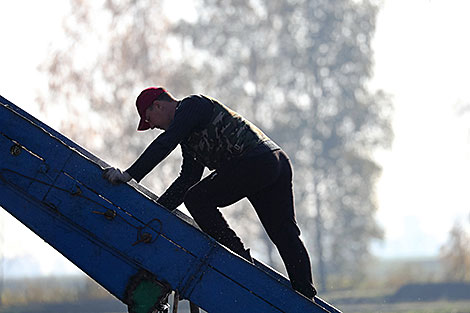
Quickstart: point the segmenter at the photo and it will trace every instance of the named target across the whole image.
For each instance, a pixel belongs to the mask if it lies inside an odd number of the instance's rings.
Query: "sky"
[[[386,231],[386,245],[376,248],[376,253],[387,256],[436,255],[440,246],[446,242],[448,231],[457,220],[469,225],[470,219],[470,194],[468,190],[468,179],[470,175],[470,114],[465,115],[459,114],[459,108],[465,105],[470,106],[470,89],[468,85],[470,69],[470,43],[467,32],[470,24],[467,14],[470,10],[470,1],[444,0],[388,0],[379,14],[373,46],[375,57],[374,77],[370,87],[384,90],[391,95],[395,108],[393,124],[395,139],[391,150],[380,154],[378,158],[383,168],[383,173],[377,187],[379,203],[378,219]]]
[[[470,9],[470,1],[444,0],[385,0],[378,17],[376,33],[372,45],[374,52],[374,76],[369,85],[372,90],[382,89],[391,96],[395,109],[393,124],[395,135],[392,149],[376,153],[376,159],[384,170],[377,185],[378,205],[377,219],[385,231],[384,243],[372,246],[374,254],[381,257],[408,257],[437,256],[440,246],[445,243],[449,230],[457,220],[468,226],[470,219],[470,195],[467,189],[470,172],[470,113],[459,115],[459,107],[470,104],[470,89],[468,85],[470,69],[470,42],[467,38],[470,21],[466,16]],[[46,7],[43,2],[31,0],[0,1],[0,36],[2,43],[0,54],[0,94],[53,127],[57,127],[58,120],[44,120],[35,103],[36,95],[45,92],[46,77],[38,70],[38,66],[47,54],[61,39],[62,18],[67,9],[67,0],[49,0]],[[77,269],[35,235],[4,211],[0,209],[0,227],[3,231],[0,241],[0,248],[11,270],[10,275],[20,274],[33,275],[24,270],[32,265],[24,263],[26,257],[37,266],[41,274],[76,273]]]

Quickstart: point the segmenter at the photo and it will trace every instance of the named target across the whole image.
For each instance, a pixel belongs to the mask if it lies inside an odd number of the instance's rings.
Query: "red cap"
[[[149,129],[150,125],[145,121],[146,117],[146,111],[161,94],[168,92],[164,88],[160,87],[150,87],[143,90],[137,98],[136,103],[137,109],[141,119],[140,120],[137,130],[141,131]]]

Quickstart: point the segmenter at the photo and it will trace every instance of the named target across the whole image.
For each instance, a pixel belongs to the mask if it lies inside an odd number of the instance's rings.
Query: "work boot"
[[[307,298],[313,301],[314,303],[314,298],[317,294],[316,288],[312,286],[314,285],[308,284],[304,284],[301,286],[300,286],[296,284],[292,284],[293,289],[295,290]]]
[[[225,228],[221,228],[213,230],[214,229],[202,229],[207,233],[214,238],[218,242],[226,247],[233,252],[237,254],[253,264],[253,260],[250,253],[250,249],[245,249],[244,245],[241,240],[236,234],[233,230],[228,227]]]

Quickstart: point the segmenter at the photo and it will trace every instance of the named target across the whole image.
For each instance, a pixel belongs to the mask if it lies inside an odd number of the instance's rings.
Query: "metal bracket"
[[[115,210],[108,209],[104,212],[98,211],[92,211],[92,213],[102,215],[108,220],[114,220],[114,219],[117,215],[117,214]]]

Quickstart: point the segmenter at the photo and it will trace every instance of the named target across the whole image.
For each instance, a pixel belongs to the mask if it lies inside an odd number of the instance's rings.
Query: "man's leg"
[[[231,250],[249,260],[251,259],[241,240],[230,227],[218,208],[225,207],[234,203],[251,194],[255,193],[269,185],[278,177],[277,162],[267,152],[267,154],[241,160],[231,167],[210,175],[189,189],[185,196],[184,204],[200,228],[219,242]]]
[[[217,206],[219,206],[211,195],[212,192],[213,194],[214,184],[209,177],[202,181],[191,188],[187,193],[185,197],[185,205],[188,210],[198,225],[203,231],[234,252],[244,257],[250,259],[246,256],[247,252],[241,240],[230,227]],[[234,194],[230,194],[224,190],[224,194],[227,198],[227,203],[229,198],[234,202],[240,200],[241,198]],[[220,193],[219,197],[223,195]]]
[[[292,180],[292,169],[289,160],[283,151],[278,151],[275,153],[278,158],[280,170],[278,180],[268,187],[255,194],[247,197],[253,205],[268,235],[276,246],[284,263],[293,288],[302,294],[311,299],[316,295],[316,291],[313,285],[310,260],[304,244],[300,238],[300,231],[296,222],[294,208]]]

